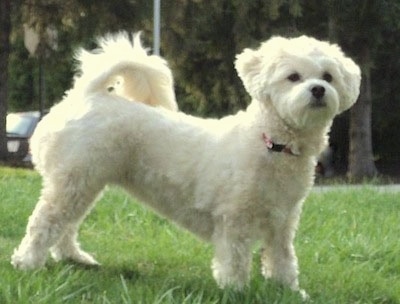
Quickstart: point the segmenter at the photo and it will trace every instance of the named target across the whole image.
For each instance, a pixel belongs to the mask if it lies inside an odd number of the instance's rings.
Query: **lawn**
[[[33,171],[0,168],[0,210],[2,217],[0,228],[0,304],[14,303],[173,303],[302,303],[298,295],[269,281],[265,282],[259,273],[259,250],[255,248],[252,279],[249,287],[242,293],[218,290],[212,278],[210,268],[212,248],[137,204],[122,191],[116,188],[108,189],[101,200],[82,226],[80,238],[83,248],[93,253],[102,264],[99,268],[87,268],[76,264],[47,262],[45,269],[29,272],[15,271],[10,264],[10,256],[24,234],[27,219],[35,204],[40,190],[40,177]],[[296,247],[300,265],[300,284],[310,295],[313,303],[400,303],[400,193],[381,193],[366,185],[363,189],[312,193],[305,203],[303,214],[296,240]]]

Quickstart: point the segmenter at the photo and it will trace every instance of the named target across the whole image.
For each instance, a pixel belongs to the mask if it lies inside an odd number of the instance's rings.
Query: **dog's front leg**
[[[248,283],[251,264],[251,260],[250,239],[241,234],[240,225],[236,225],[228,220],[224,219],[216,225],[213,237],[213,243],[215,247],[215,253],[212,264],[213,275],[219,287],[223,288],[230,287],[240,290]]]
[[[308,297],[305,291],[299,288],[298,273],[298,262],[293,243],[296,229],[300,214],[297,212],[293,212],[293,214],[287,218],[278,217],[274,218],[270,218],[268,228],[266,232],[264,241],[265,245],[261,254],[262,272],[263,276],[267,279],[271,278],[291,288],[292,290],[300,292],[303,299],[307,299]]]
[[[262,272],[263,276],[267,279],[271,278],[288,286],[293,290],[297,290],[299,285],[298,282],[298,271],[297,258],[292,244],[278,239],[278,236],[273,238],[272,242],[267,243],[265,247],[263,248],[261,256],[262,268]]]

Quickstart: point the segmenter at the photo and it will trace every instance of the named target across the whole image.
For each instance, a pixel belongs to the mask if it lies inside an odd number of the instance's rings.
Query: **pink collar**
[[[267,149],[272,152],[283,152],[289,154],[289,155],[298,156],[298,154],[294,153],[291,148],[287,145],[282,144],[278,144],[274,143],[272,139],[268,137],[264,132],[262,135],[263,140],[266,145]]]

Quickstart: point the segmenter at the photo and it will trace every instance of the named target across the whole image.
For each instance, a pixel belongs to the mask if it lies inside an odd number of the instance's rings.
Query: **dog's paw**
[[[14,268],[21,270],[31,270],[43,267],[45,263],[46,259],[46,255],[40,256],[27,252],[22,253],[15,249],[13,254],[11,258],[11,264],[12,264]]]
[[[247,286],[249,279],[247,271],[235,271],[228,267],[221,265],[218,261],[214,259],[212,265],[213,276],[219,288],[224,289],[231,289],[237,291],[241,291]]]
[[[89,266],[100,266],[100,263],[91,255],[83,251],[80,251],[79,254],[68,257],[75,262]]]
[[[75,248],[69,252],[63,252],[60,248],[54,247],[50,250],[52,258],[56,261],[66,260],[70,260],[76,263],[91,266],[99,266],[100,264],[93,256],[86,252],[77,248]]]
[[[297,291],[300,295],[302,299],[302,301],[307,302],[311,301],[310,300],[310,297],[305,290],[301,289],[297,290]]]

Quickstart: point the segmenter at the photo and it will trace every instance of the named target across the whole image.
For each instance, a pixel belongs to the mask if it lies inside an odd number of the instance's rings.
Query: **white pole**
[[[158,55],[160,54],[160,0],[154,0],[154,16],[153,14],[154,27],[153,32],[154,30],[153,37],[154,35],[153,48],[153,54]]]

